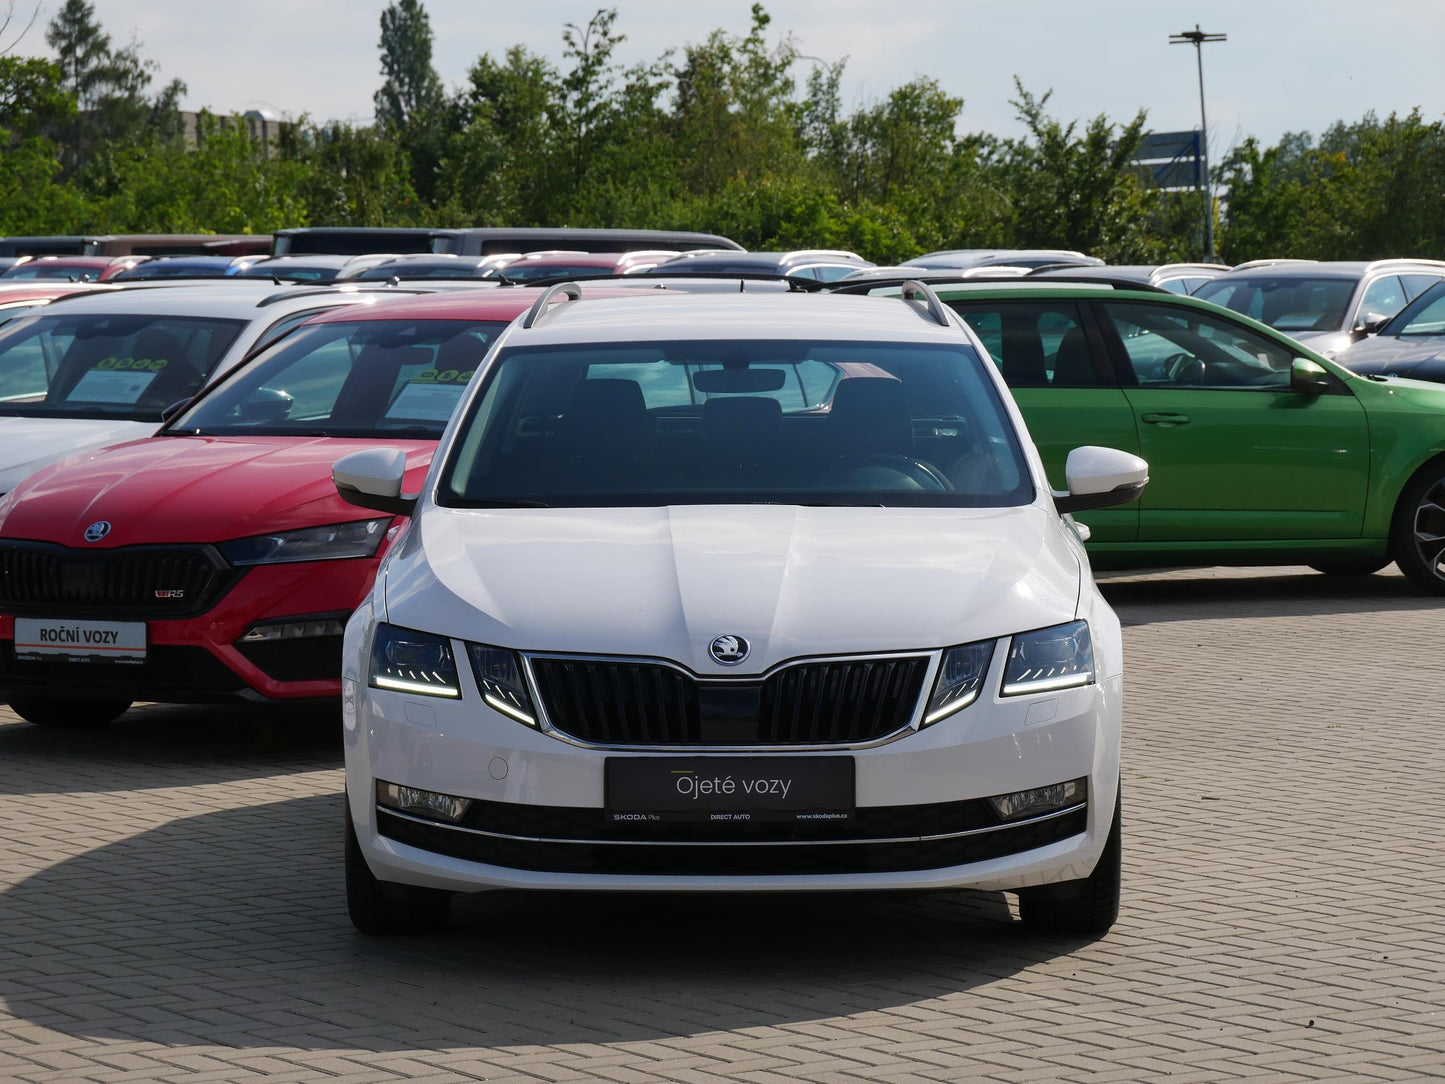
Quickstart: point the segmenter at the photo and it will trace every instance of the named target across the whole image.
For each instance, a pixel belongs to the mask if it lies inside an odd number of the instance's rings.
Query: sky
[[[1194,47],[1168,45],[1169,34],[1200,26],[1229,40],[1203,49],[1212,159],[1249,134],[1271,144],[1287,131],[1320,131],[1334,121],[1419,107],[1429,120],[1445,114],[1445,80],[1438,57],[1445,42],[1445,0],[1212,0],[1207,4],[1152,0],[942,0],[905,6],[874,0],[770,0],[773,37],[790,32],[800,52],[830,62],[847,57],[844,105],[868,105],[919,74],[936,78],[948,93],[965,99],[959,130],[1020,134],[1010,101],[1015,74],[1035,95],[1053,89],[1049,112],[1064,120],[1105,115],[1121,123],[1146,108],[1151,129],[1165,131],[1198,127],[1199,94]],[[381,0],[93,0],[99,20],[118,43],[135,38],[160,66],[158,83],[176,76],[190,87],[182,107],[232,113],[265,106],[285,115],[367,123],[380,77],[377,46]],[[601,4],[596,0],[424,0],[435,36],[434,65],[449,88],[460,85],[475,57],[520,44],[541,55],[560,60],[562,24],[584,24]],[[618,0],[616,30],[628,35],[618,54],[623,63],[655,60],[664,50],[702,41],[716,27],[741,35],[749,28],[749,0],[711,0],[706,5],[663,0]],[[41,0],[41,20],[17,52],[45,52],[42,27],[62,0]],[[35,0],[15,0],[28,13]]]

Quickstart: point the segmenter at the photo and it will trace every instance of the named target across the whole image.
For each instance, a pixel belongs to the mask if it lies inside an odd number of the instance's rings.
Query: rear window
[[[182,317],[94,314],[36,316],[0,326],[0,414],[55,417],[108,417],[158,422],[163,409],[196,393],[245,325],[242,321]]]
[[[1195,296],[1248,316],[1283,332],[1331,331],[1340,329],[1345,321],[1347,309],[1356,285],[1354,279],[1307,277],[1296,275],[1280,276],[1221,277],[1205,284],[1195,292]]]

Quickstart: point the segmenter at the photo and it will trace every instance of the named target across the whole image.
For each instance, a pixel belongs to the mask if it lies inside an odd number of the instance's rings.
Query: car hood
[[[1436,336],[1403,338],[1396,336],[1375,336],[1363,340],[1337,356],[1336,360],[1350,369],[1359,366],[1359,371],[1378,372],[1387,371],[1409,376],[1419,365],[1445,357],[1445,337]]]
[[[1082,569],[1056,514],[1040,506],[997,509],[820,508],[781,505],[699,505],[658,508],[466,510],[426,507],[386,567],[385,594],[387,621],[514,649],[669,658],[702,674],[755,673],[797,656],[936,648],[1069,621],[1077,611]],[[711,641],[724,634],[747,638],[752,652],[741,666],[723,667],[708,653]]]
[[[1315,352],[1331,358],[1350,347],[1355,341],[1354,336],[1348,332],[1336,330],[1326,331],[1296,331],[1284,330],[1283,333]]]
[[[0,529],[5,537],[54,542],[97,549],[136,544],[210,542],[323,524],[364,519],[379,515],[341,501],[330,479],[333,461],[362,448],[393,447],[406,451],[410,486],[419,486],[436,446],[434,442],[272,437],[228,438],[165,436],[136,441],[57,465],[24,483],[9,502]],[[84,542],[85,527],[103,519],[113,526],[101,544]]]
[[[67,457],[150,435],[159,427],[158,423],[126,420],[0,416],[0,493],[8,492],[30,475]]]

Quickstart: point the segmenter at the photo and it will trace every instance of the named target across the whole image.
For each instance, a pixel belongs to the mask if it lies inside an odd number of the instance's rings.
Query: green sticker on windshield
[[[427,369],[417,374],[409,383],[415,384],[446,385],[465,385],[475,373],[475,369],[468,369],[464,370],[452,369],[439,370],[435,369]]]

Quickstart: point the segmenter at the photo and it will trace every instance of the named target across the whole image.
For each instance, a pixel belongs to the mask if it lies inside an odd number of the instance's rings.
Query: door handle
[[[1187,414],[1172,412],[1152,412],[1141,414],[1141,420],[1146,423],[1168,427],[1184,425],[1189,423],[1191,419]]]

